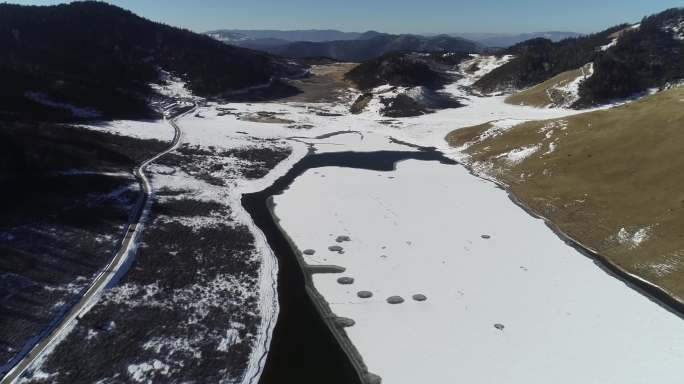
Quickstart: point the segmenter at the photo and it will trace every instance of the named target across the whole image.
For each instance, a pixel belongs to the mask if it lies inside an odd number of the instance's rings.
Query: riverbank
[[[683,242],[680,229],[684,221],[682,212],[681,179],[675,176],[681,167],[681,122],[684,117],[681,106],[684,89],[680,87],[658,93],[622,107],[563,118],[512,125],[493,134],[499,121],[484,126],[458,129],[446,138],[461,152],[463,158],[478,175],[497,180],[531,211],[547,219],[562,233],[596,254],[612,268],[680,311],[684,308],[684,286],[681,279],[684,268]]]
[[[286,231],[299,249],[316,249],[315,255],[299,255],[306,263],[315,267],[333,265],[344,267],[346,272],[337,275],[325,274],[315,274],[310,277],[314,287],[321,293],[329,308],[338,316],[344,319],[351,319],[355,324],[350,326],[347,321],[344,331],[352,342],[354,349],[360,353],[371,372],[378,374],[386,382],[402,382],[406,372],[401,371],[401,367],[414,367],[416,371],[440,372],[442,365],[423,362],[425,356],[432,355],[440,351],[458,355],[464,351],[456,345],[477,345],[476,349],[488,357],[480,359],[478,367],[481,371],[486,372],[484,365],[491,364],[489,352],[497,350],[497,361],[516,361],[514,356],[518,356],[518,351],[512,355],[506,355],[510,348],[515,349],[515,345],[499,345],[489,339],[491,330],[508,335],[511,331],[510,321],[506,319],[494,319],[486,322],[491,328],[472,329],[464,335],[463,330],[431,339],[412,339],[410,344],[405,336],[417,332],[414,328],[389,335],[385,334],[382,338],[368,333],[370,329],[382,331],[392,327],[393,321],[397,320],[397,314],[387,313],[384,322],[372,318],[379,314],[372,306],[379,305],[390,306],[394,311],[407,305],[422,306],[433,312],[431,318],[460,319],[467,314],[458,312],[457,317],[449,313],[436,314],[441,310],[434,305],[435,294],[417,286],[411,291],[398,292],[393,289],[380,294],[371,288],[365,286],[364,280],[371,282],[371,278],[361,279],[362,272],[358,272],[364,262],[358,261],[357,269],[351,269],[349,262],[351,251],[347,248],[358,241],[358,235],[345,232],[345,228],[327,231],[328,239],[325,243],[316,245],[309,242],[302,243],[285,224],[286,220],[278,210],[282,208],[277,196],[274,212],[280,220],[279,225]],[[669,313],[664,315],[661,308],[653,309],[648,298],[635,291],[625,288],[621,281],[599,269],[592,261],[578,253],[576,249],[567,246],[556,237],[541,220],[531,220],[527,213],[510,203],[506,195],[502,198],[509,205],[513,206],[516,212],[524,217],[524,222],[540,222],[546,235],[540,235],[535,231],[526,232],[524,226],[517,223],[510,226],[532,237],[541,236],[549,243],[562,248],[549,250],[539,255],[539,249],[529,248],[517,252],[538,257],[545,256],[547,252],[566,263],[565,259],[578,259],[587,264],[579,264],[577,271],[564,265],[553,267],[543,265],[546,270],[534,274],[534,280],[548,278],[547,282],[538,286],[533,291],[550,291],[546,286],[550,284],[557,290],[561,289],[562,294],[558,298],[542,297],[537,299],[544,303],[551,301],[563,308],[563,301],[571,300],[571,305],[579,306],[581,314],[579,324],[573,324],[574,318],[555,318],[546,312],[535,316],[531,315],[522,322],[522,331],[516,330],[516,334],[505,342],[518,345],[522,349],[519,353],[533,355],[524,349],[529,340],[538,340],[546,349],[546,353],[551,355],[563,350],[570,350],[574,359],[574,354],[583,354],[587,345],[592,345],[594,359],[586,357],[586,364],[591,365],[598,361],[603,362],[604,351],[623,360],[638,359],[632,354],[621,356],[621,348],[652,350],[654,356],[659,349],[670,347],[679,348],[679,340],[669,343],[662,334],[656,336],[657,342],[650,343],[645,347],[633,345],[625,346],[619,338],[620,331],[610,329],[612,323],[620,324],[622,315],[631,319],[622,331],[633,334],[637,333],[650,335],[649,324],[663,322],[675,327],[668,319]],[[390,121],[380,121],[371,113],[365,113],[353,118],[346,116],[335,117],[325,130],[313,128],[302,135],[297,135],[296,141],[313,147],[322,152],[342,152],[347,151],[370,152],[386,149],[386,145],[391,144],[388,135],[395,135],[401,141],[415,143],[424,146],[437,146],[450,156],[458,155],[441,140],[454,127],[487,122],[493,116],[497,116],[521,120],[538,119],[576,114],[578,111],[558,110],[543,110],[504,105],[502,97],[494,98],[471,98],[472,105],[456,110],[446,110],[430,116],[411,119],[401,119]],[[390,197],[396,190],[387,190],[359,178],[358,174],[339,175],[323,172],[324,168],[314,171],[311,188],[305,195],[316,196],[316,199],[304,198],[295,206],[307,207],[315,200],[322,199],[326,203],[316,209],[317,212],[330,212],[330,218],[339,219],[341,212],[331,211],[331,206],[349,210],[349,206],[355,206],[339,199],[341,193],[345,195],[350,193],[337,189],[346,185],[345,180],[349,180],[356,184],[352,188],[365,195],[381,190],[385,193],[375,193],[377,201],[384,202],[385,197]],[[408,201],[418,209],[427,202],[431,206],[433,201],[442,201],[450,209],[455,199],[461,199],[457,186],[454,186],[453,195],[436,198],[429,197],[429,193],[425,194],[416,192],[403,198],[404,202]],[[560,341],[546,346],[542,340],[558,338],[557,334],[564,335],[569,329],[572,334],[573,327],[584,331],[584,336],[574,340],[562,340],[572,344],[573,348],[569,348]],[[328,254],[327,247],[335,244],[334,237],[338,235],[349,236],[353,241],[341,245],[344,249],[342,262],[335,261],[330,257],[337,257],[337,253]],[[441,345],[443,341],[455,337],[464,337],[459,343],[438,347],[439,351],[423,349],[424,355],[417,354],[415,350],[420,350],[425,343],[430,342],[434,345]],[[311,228],[319,228],[326,219],[313,216],[299,224],[309,229],[305,236],[311,236]],[[466,372],[446,378],[456,380],[470,379],[474,382],[491,378],[483,378],[466,368]],[[548,337],[543,337],[535,333],[536,329],[525,327],[545,319],[549,327],[554,329],[542,333]],[[603,319],[598,325],[590,323],[592,316],[601,316],[598,308],[611,308],[611,319]],[[458,230],[453,228],[454,224],[446,220],[440,227],[452,229],[448,233],[439,228],[436,232],[442,230],[444,238],[458,238]],[[484,192],[477,192],[468,201],[479,201],[485,204],[491,200],[496,202],[498,198],[490,197]],[[436,178],[438,184],[447,179],[452,179],[456,183],[470,184],[466,179],[445,174]],[[583,279],[587,275],[596,286],[592,287],[576,286],[579,282],[571,276],[575,274]],[[343,135],[332,137],[319,133],[327,131],[337,132],[346,129],[355,129],[355,135]],[[391,296],[401,295],[404,300],[402,304],[391,306],[384,301]],[[494,243],[499,236],[486,233],[484,229],[481,234],[472,234],[471,242],[480,239],[482,235],[490,236],[489,241]],[[409,182],[403,189],[410,190],[416,185],[432,185],[434,181]],[[587,372],[587,377],[604,377],[610,369]],[[454,324],[440,326],[421,327],[430,330],[431,335],[434,329],[448,329],[452,333]],[[514,243],[502,247],[503,252],[516,248],[519,236],[508,240]],[[353,285],[343,285],[337,282],[338,277],[349,277],[354,279]],[[637,377],[644,372],[650,374],[649,370],[637,364],[633,366],[636,373],[633,377]],[[488,270],[472,272],[487,281],[492,280]],[[535,310],[507,307],[507,311],[514,313],[520,311],[530,314],[535,314]],[[597,339],[603,338],[604,334],[608,335],[608,346],[591,344]],[[554,275],[564,270],[571,275],[565,277],[569,281],[559,281]],[[640,313],[631,313],[631,300],[635,300],[642,309]],[[374,293],[371,299],[360,299],[357,294],[362,291],[368,291]],[[358,216],[368,220],[369,211],[352,209]],[[489,292],[493,305],[499,305],[500,294]],[[284,195],[289,195],[299,182],[307,177],[308,173],[300,177]],[[423,294],[428,298],[425,302],[413,301],[412,296]],[[394,263],[394,267],[411,265],[415,270],[420,270],[420,266],[408,263]],[[283,354],[271,349],[269,358],[282,358]],[[593,300],[593,291],[605,292],[600,300]],[[617,358],[607,364],[617,371],[619,363]],[[331,290],[343,288],[348,296],[340,296]],[[318,190],[319,184],[334,186],[333,190]],[[534,380],[539,376],[527,377],[523,374],[515,376],[515,378]],[[479,346],[483,340],[491,343],[489,350]],[[519,271],[530,272],[530,266],[518,265]],[[538,361],[558,364],[558,361],[547,362],[544,354],[538,357]],[[511,277],[505,274],[494,280],[509,281]],[[562,372],[564,368],[567,373],[572,367],[554,367],[555,371]],[[576,289],[581,290],[583,299],[574,298]],[[441,362],[445,366],[450,367],[455,364],[448,359]],[[481,212],[492,212],[493,207],[481,207]],[[305,212],[299,211],[292,214],[298,217],[306,216]],[[403,235],[394,233],[388,241],[402,237]],[[375,271],[383,279],[387,279],[387,273]],[[489,300],[477,300],[478,306],[487,304]],[[406,322],[420,327],[420,323],[412,319]],[[517,287],[525,292],[521,297],[529,296],[528,289]],[[425,222],[425,219],[414,218],[407,221]],[[307,139],[303,136],[321,136],[320,139]],[[389,181],[398,179],[398,175],[387,176]],[[446,246],[435,253],[443,253],[450,248]],[[478,180],[466,172],[467,180]],[[460,357],[477,363],[469,355]],[[611,289],[606,293],[602,284],[607,284]],[[458,211],[453,214],[454,219],[463,215]],[[414,360],[408,359],[402,360],[402,356],[414,356]],[[669,372],[672,365],[667,365],[662,372]],[[444,281],[454,280],[454,276],[444,277]],[[656,319],[644,319],[643,314],[652,316]],[[416,228],[413,232],[425,231],[427,228]],[[313,127],[318,125],[308,115]],[[405,276],[404,281],[412,281],[411,276]],[[481,337],[470,336],[470,334],[478,334],[483,331]],[[377,228],[367,228],[370,234]],[[458,302],[459,298],[453,297],[451,302]],[[510,381],[510,377],[495,379]],[[329,321],[327,326],[338,326]],[[412,347],[403,350],[404,346],[408,344]],[[491,213],[491,217],[497,217],[498,213]],[[565,377],[577,378],[569,373]],[[565,311],[571,314],[566,316],[571,317],[574,311]],[[421,368],[419,364],[426,364],[429,366]],[[477,285],[469,288],[478,290]],[[377,217],[384,217],[380,211]],[[378,345],[383,347],[379,350],[375,349]],[[327,197],[336,195],[338,199]],[[612,299],[605,296],[616,295]],[[468,326],[475,326],[471,323],[466,322]],[[410,231],[405,237],[412,236]],[[488,268],[500,268],[495,265]],[[661,324],[654,328],[663,328]],[[663,364],[672,364],[671,360]],[[478,216],[473,211],[471,216]],[[461,300],[469,302],[470,298]],[[516,302],[513,297],[509,301]],[[381,175],[375,175],[381,180]],[[499,203],[493,203],[497,208]],[[442,269],[436,269],[438,274]],[[527,283],[521,283],[524,288]],[[508,290],[508,287],[498,289]],[[543,263],[543,259],[536,262]],[[624,314],[629,310],[631,314]],[[500,349],[507,349],[503,353]],[[623,305],[616,304],[622,301]],[[546,238],[548,234],[552,238]],[[468,247],[472,244],[464,244]],[[297,273],[303,273],[299,269]],[[577,299],[583,302],[577,303]],[[355,193],[356,197],[361,197]]]
[[[128,354],[137,360],[95,358],[107,366],[86,371],[105,373],[97,379],[123,375],[140,381],[193,375],[253,384],[291,382],[345,384],[361,382],[407,383],[427,381],[510,382],[554,382],[647,380],[666,383],[683,353],[680,319],[631,288],[558,239],[542,220],[536,220],[510,201],[506,192],[457,165],[424,160],[461,155],[442,139],[455,128],[504,119],[510,123],[570,116],[580,112],[561,109],[538,109],[504,104],[504,96],[483,98],[469,95],[456,83],[444,91],[467,97],[463,107],[414,118],[389,119],[379,116],[373,104],[363,114],[351,115],[345,103],[207,103],[182,121],[185,144],[153,170],[151,177],[159,200],[157,224],[182,226],[165,231],[151,231],[132,275],[93,309],[98,316],[86,318],[58,355],[71,366],[84,355],[109,354],[98,338],[116,339],[130,329],[146,332],[132,323],[177,322],[180,326],[160,335],[138,335]],[[183,327],[188,313],[207,322],[190,334]],[[205,265],[208,272],[223,267],[220,279],[209,280],[190,269]],[[250,121],[245,116],[278,117],[268,124]],[[243,248],[225,236],[252,240]],[[45,373],[67,372],[52,362]],[[165,261],[172,257],[178,263],[197,260],[181,268]],[[138,315],[114,318],[113,309]],[[256,214],[244,203],[252,196]],[[175,285],[187,282],[192,284],[180,290]],[[177,360],[178,353],[187,354],[185,361]],[[436,146],[442,153],[424,150]]]
[[[348,383],[353,379],[338,371],[346,366],[347,360],[357,376],[353,382],[378,383],[377,376],[369,372],[361,356],[344,331],[350,321],[335,314],[313,283],[313,275],[319,273],[330,274],[344,270],[338,267],[330,265],[313,267],[304,262],[301,251],[280,227],[271,202],[272,197],[283,193],[296,178],[308,170],[326,166],[362,168],[388,171],[393,169],[397,161],[410,158],[429,160],[439,160],[442,156],[435,152],[420,151],[397,144],[391,144],[392,150],[380,152],[355,152],[310,154],[297,163],[284,175],[263,191],[243,196],[243,204],[267,238],[270,245],[278,256],[281,270],[278,279],[278,286],[281,311],[270,349],[270,358],[266,365],[261,382],[266,383],[288,380],[302,379],[303,371],[308,371],[304,380]],[[315,340],[326,339],[327,334],[318,328],[318,322],[324,323],[333,337],[335,345],[309,347],[305,352],[301,350],[302,345]],[[322,371],[323,376],[318,377],[317,370],[310,366],[323,367],[333,365]],[[300,366],[300,358],[292,358],[293,354],[308,356]],[[309,141],[319,141],[330,139],[331,134]],[[316,319],[310,319],[310,308],[315,308]],[[337,355],[334,346],[340,346],[344,356]],[[343,133],[337,133],[335,138],[344,141]],[[358,137],[354,131],[346,134]]]

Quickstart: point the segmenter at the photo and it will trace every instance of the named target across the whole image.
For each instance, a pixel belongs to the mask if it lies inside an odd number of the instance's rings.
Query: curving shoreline
[[[512,202],[534,218],[542,220],[549,229],[564,242],[577,250],[582,254],[593,261],[600,268],[612,277],[624,282],[629,288],[633,289],[667,310],[684,319],[684,301],[677,299],[675,295],[669,292],[665,289],[629,272],[595,250],[585,245],[580,241],[562,231],[558,225],[548,218],[536,212],[515,195],[506,184],[494,178],[483,175],[476,172],[469,163],[461,161],[458,162],[474,177],[493,183],[498,188],[504,191]]]
[[[568,383],[572,377],[607,377],[621,364],[631,362],[620,374],[631,383],[655,375],[669,376],[681,362],[681,354],[667,352],[667,346],[679,350],[684,343],[680,337],[668,335],[682,329],[681,320],[633,289],[625,289],[625,283],[599,270],[593,260],[581,256],[541,222],[510,203],[504,190],[473,176],[464,168],[409,161],[398,164],[396,172],[386,174],[334,167],[310,171],[298,178],[285,193],[274,197],[276,215],[281,219],[280,225],[300,250],[315,249],[316,255],[300,255],[307,263],[324,265],[335,264],[347,268],[343,276],[352,276],[358,285],[351,288],[339,284],[338,275],[313,275],[315,286],[338,316],[353,318],[358,324],[345,330],[369,368],[386,382],[409,383],[418,381],[420,372],[430,372],[435,379],[449,381],[490,379],[500,381],[511,371],[520,382],[540,377],[553,378],[562,373]],[[395,294],[407,297],[417,292],[428,294],[428,303],[389,307],[381,299]],[[337,235],[351,235],[353,239],[342,256],[326,251]],[[377,300],[358,300],[354,291],[365,288],[376,294]],[[573,361],[595,365],[573,376]],[[660,362],[644,363],[641,353],[649,353]],[[405,203],[422,191],[420,206]],[[625,334],[641,334],[654,337],[630,339]],[[485,370],[494,360],[501,370]],[[547,367],[539,372],[534,371],[535,361]],[[455,197],[459,200],[442,206]],[[489,233],[491,240],[480,236]]]
[[[338,266],[328,266],[328,271],[321,270],[321,267],[313,268],[306,263],[302,256],[302,253],[285,230],[279,223],[280,221],[274,210],[275,204],[272,196],[268,200],[268,209],[277,227],[290,245],[292,252],[295,256],[305,280],[305,289],[314,306],[317,310],[323,322],[325,322],[342,349],[348,357],[358,376],[361,383],[366,384],[379,384],[381,380],[375,375],[369,372],[367,367],[361,355],[337,320],[342,318],[334,314],[329,304],[315,287],[312,278],[315,273],[340,273],[334,270],[337,268],[345,269]]]
[[[316,372],[306,372],[306,377],[302,379],[302,370],[295,367],[284,368],[281,360],[289,358],[292,353],[301,353],[288,346],[283,346],[281,327],[292,328],[291,322],[300,320],[301,313],[292,313],[296,310],[303,311],[313,310],[317,322],[321,323],[342,355],[335,354],[310,365],[327,364],[337,360],[336,370],[342,369],[346,378],[326,372],[324,377],[327,382],[377,384],[381,382],[380,377],[368,371],[362,357],[345,332],[346,321],[333,313],[329,304],[313,285],[312,275],[319,273],[339,273],[344,269],[335,265],[323,266],[310,266],[306,264],[299,249],[281,226],[274,210],[273,196],[281,194],[300,175],[310,169],[328,166],[333,166],[381,171],[393,171],[399,161],[411,159],[457,164],[431,148],[418,151],[336,152],[318,154],[310,153],[292,166],[287,173],[279,178],[267,188],[259,192],[243,195],[242,204],[266,237],[279,261],[279,282],[278,287],[280,306],[280,314],[272,339],[272,343],[260,383],[274,383],[296,379],[287,375],[296,375],[299,382],[321,382],[312,380]],[[301,293],[306,298],[306,307],[294,297],[294,302],[282,303]],[[305,351],[319,357],[316,351]],[[326,337],[318,330],[318,336]],[[312,336],[302,334],[308,340]],[[302,293],[292,292],[300,289]]]
[[[80,296],[67,305],[58,316],[48,326],[41,334],[34,338],[33,343],[24,347],[25,352],[17,360],[14,364],[0,380],[4,384],[14,383],[19,380],[25,372],[31,370],[35,363],[39,361],[54,348],[57,342],[62,339],[70,332],[77,321],[92,308],[104,290],[115,284],[128,269],[137,250],[138,242],[147,220],[151,206],[153,192],[148,178],[145,173],[148,166],[178,147],[183,133],[176,121],[183,116],[192,113],[196,108],[193,103],[192,107],[182,107],[177,110],[171,109],[165,112],[164,119],[173,130],[174,135],[168,147],[164,150],[135,166],[132,172],[140,187],[140,194],[130,215],[129,221],[124,228],[123,234],[117,245],[118,250],[107,263],[96,274],[89,285],[81,291]]]

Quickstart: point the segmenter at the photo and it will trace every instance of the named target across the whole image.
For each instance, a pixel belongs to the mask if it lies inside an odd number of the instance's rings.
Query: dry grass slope
[[[446,139],[454,146],[472,143],[466,150],[475,165],[492,165],[488,173],[507,184],[514,195],[538,213],[554,222],[562,231],[608,258],[611,262],[634,274],[660,286],[680,301],[684,300],[684,179],[681,175],[684,167],[684,87],[678,87],[614,109],[593,112],[562,119],[523,123],[497,136],[481,139],[480,134],[490,128],[490,124],[453,131]],[[536,147],[536,152],[518,162],[511,161],[507,154],[517,149]]]
[[[309,102],[313,103],[326,102],[339,102],[342,97],[343,92],[353,87],[352,83],[344,78],[345,74],[357,66],[357,64],[347,63],[336,63],[332,64],[318,65],[312,67],[311,71],[312,76],[306,78],[290,81],[290,84],[298,88],[302,93],[291,97],[285,100],[292,102]]]
[[[554,91],[561,87],[565,86],[575,80],[583,74],[580,68],[575,70],[567,71],[555,76],[548,80],[542,83],[530,88],[512,95],[505,99],[505,103],[516,105],[522,105],[538,107],[542,108],[562,102],[561,95]]]

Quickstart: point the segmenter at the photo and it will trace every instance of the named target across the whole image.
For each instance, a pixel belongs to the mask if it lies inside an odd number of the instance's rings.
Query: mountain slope
[[[563,72],[577,69],[594,60],[598,53],[596,48],[609,43],[613,40],[610,36],[615,32],[624,29],[627,25],[621,25],[596,34],[568,39],[555,43],[548,39],[538,38],[521,43],[507,49],[504,54],[515,55],[514,59],[485,76],[476,83],[475,87],[484,92],[488,93],[513,89],[520,89],[535,85]]]
[[[456,63],[450,62],[451,66],[447,65],[441,54],[433,54],[428,56],[408,53],[394,52],[365,62],[357,66],[346,74],[345,78],[356,84],[360,89],[365,90],[387,84],[394,86],[402,86],[407,87],[424,86],[432,88],[438,88],[449,82],[450,78],[445,72],[468,55],[466,54],[460,55]]]
[[[284,46],[268,49],[266,51],[286,57],[300,58],[309,57],[327,57],[343,61],[361,62],[379,57],[386,53],[398,51],[445,52],[479,52],[479,46],[475,43],[464,39],[441,35],[433,37],[426,37],[414,35],[393,35],[369,32],[362,35],[357,39],[351,40],[324,42],[296,42]]]
[[[539,84],[512,95],[505,99],[506,103],[517,105],[527,105],[541,108],[552,107],[572,107],[580,98],[579,87],[594,74],[593,63],[589,63],[581,68],[564,72],[549,79]]]
[[[684,79],[684,37],[681,33],[684,29],[684,8],[670,10],[643,19],[638,28],[630,28],[617,35],[612,47],[600,52],[594,63],[595,73],[580,88],[580,106],[588,106],[618,98],[624,98],[651,88],[660,88]]]
[[[684,28],[684,9],[671,9],[656,15],[644,18],[641,24],[617,26],[597,34],[572,39],[568,39],[555,43],[545,39],[535,39],[511,47],[505,52],[516,56],[514,60],[492,72],[478,81],[474,86],[484,93],[518,90],[536,85],[564,72],[576,70],[589,63],[593,63],[594,73],[579,85],[579,98],[573,107],[587,107],[608,102],[615,99],[625,98],[652,88],[659,88],[684,79],[684,36],[680,33]]]
[[[212,96],[231,90],[266,83],[273,77],[295,73],[297,69],[283,61],[262,53],[225,45],[208,37],[146,20],[120,8],[99,2],[76,2],[68,5],[48,6],[26,6],[0,4],[0,73],[6,81],[0,94],[0,118],[41,117],[55,119],[70,119],[72,115],[63,104],[72,104],[96,111],[108,117],[143,117],[149,115],[145,98],[151,94],[149,83],[157,81],[159,68],[184,76],[190,89],[199,95]]]
[[[576,38],[581,36],[580,34],[572,32],[549,31],[547,32],[536,32],[513,35],[504,35],[487,37],[479,39],[471,39],[487,47],[499,47],[506,48],[525,41],[537,38],[542,38],[557,42],[569,38]],[[465,35],[461,37],[467,38],[469,36]]]
[[[680,176],[684,161],[681,150],[684,145],[684,87],[680,86],[613,109],[591,112],[560,119],[523,123],[507,130],[494,122],[481,126],[456,130],[447,137],[450,144],[465,151],[472,167],[507,184],[514,195],[535,212],[549,219],[564,232],[626,271],[661,287],[680,302],[684,302],[684,240],[681,229],[684,225],[684,180]]]
[[[457,80],[459,76],[454,74],[454,67],[470,56],[465,53],[437,53],[393,52],[360,64],[345,74],[345,78],[363,92],[351,107],[352,113],[360,113],[368,106],[372,99],[376,98],[380,101],[381,107],[379,113],[388,117],[403,117],[416,116],[447,108],[454,108],[462,106],[458,101],[446,93],[440,91],[444,86]]]

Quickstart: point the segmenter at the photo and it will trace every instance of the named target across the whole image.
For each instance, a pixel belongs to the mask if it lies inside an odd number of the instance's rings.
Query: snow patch
[[[40,382],[49,382],[58,376],[58,373],[48,373],[40,369],[36,369],[31,372],[31,377],[21,377],[15,382],[18,384],[28,384],[36,380]]]
[[[455,159],[463,161],[467,160],[469,156],[465,154],[466,150],[473,145],[498,136],[510,129],[518,125],[526,122],[525,120],[511,119],[503,119],[490,122],[488,123],[492,126],[483,132],[475,139],[456,148],[456,153],[452,155]]]
[[[582,84],[594,74],[594,65],[593,62],[587,64],[580,69],[580,76],[562,86],[553,88],[562,94],[563,102],[557,105],[557,107],[568,108],[580,99],[579,89]]]
[[[459,66],[459,73],[463,75],[465,80],[461,83],[464,85],[471,85],[489,73],[512,60],[516,56],[510,55],[499,56],[489,55],[471,54],[471,59],[463,61]]]
[[[183,101],[198,101],[202,99],[193,95],[191,91],[187,87],[187,82],[180,78],[164,70],[160,70],[160,82],[157,84],[150,84],[153,90],[162,95],[174,99],[174,102]]]
[[[507,163],[512,166],[520,163],[541,149],[539,144],[514,149],[506,153],[499,155],[498,158],[504,158]]]
[[[616,32],[616,37],[615,37],[607,44],[599,47],[598,50],[602,51],[606,51],[615,46],[618,44],[620,38],[620,34],[624,31],[618,31],[620,32]],[[626,29],[634,30],[639,29],[641,25],[642,24],[638,23],[633,25]]]
[[[226,336],[221,339],[217,348],[217,350],[224,352],[228,352],[231,346],[236,344],[240,340],[239,333],[237,329],[230,329],[226,331]]]
[[[640,264],[636,266],[641,269],[645,269],[659,277],[664,277],[672,274],[681,270],[684,265],[684,251],[680,250],[664,257],[661,261],[653,263],[647,264]]]
[[[614,37],[611,42],[605,45],[599,47],[599,50],[602,51],[606,51],[611,48],[617,45],[619,39],[618,37]]]
[[[201,350],[193,345],[201,341],[201,339],[190,340],[190,339],[177,337],[165,338],[156,337],[148,341],[143,345],[143,349],[153,351],[158,354],[162,353],[162,351],[165,351],[168,358],[171,358],[175,353],[182,352],[191,355],[196,359],[200,359],[202,356]]]
[[[90,329],[89,328],[88,333],[86,336],[86,340],[91,340],[95,338],[96,338],[99,333],[96,331],[92,329]]]
[[[652,226],[645,227],[630,231],[623,227],[619,230],[616,236],[619,243],[623,245],[627,245],[631,249],[638,248],[641,244],[649,239]]]
[[[159,380],[158,375],[165,376],[169,373],[170,366],[156,359],[152,360],[152,361],[139,364],[130,364],[127,369],[132,380],[139,383],[146,382],[151,382],[156,379]]]
[[[83,276],[78,276],[71,282],[66,284],[54,286],[47,285],[43,287],[44,290],[50,292],[61,292],[66,293],[70,295],[76,295],[83,290],[89,281],[89,279]]]
[[[544,153],[544,155],[548,155],[554,153],[556,149],[556,142],[550,142],[548,146],[548,150]]]
[[[518,125],[525,123],[528,120],[510,119],[504,119],[496,121],[489,123],[493,125],[480,135],[478,141],[482,141],[499,136],[508,130]]]
[[[678,40],[684,40],[684,18],[681,18],[677,20],[674,20],[670,23],[665,26],[664,25],[664,30],[668,32],[672,33],[673,37]]]

